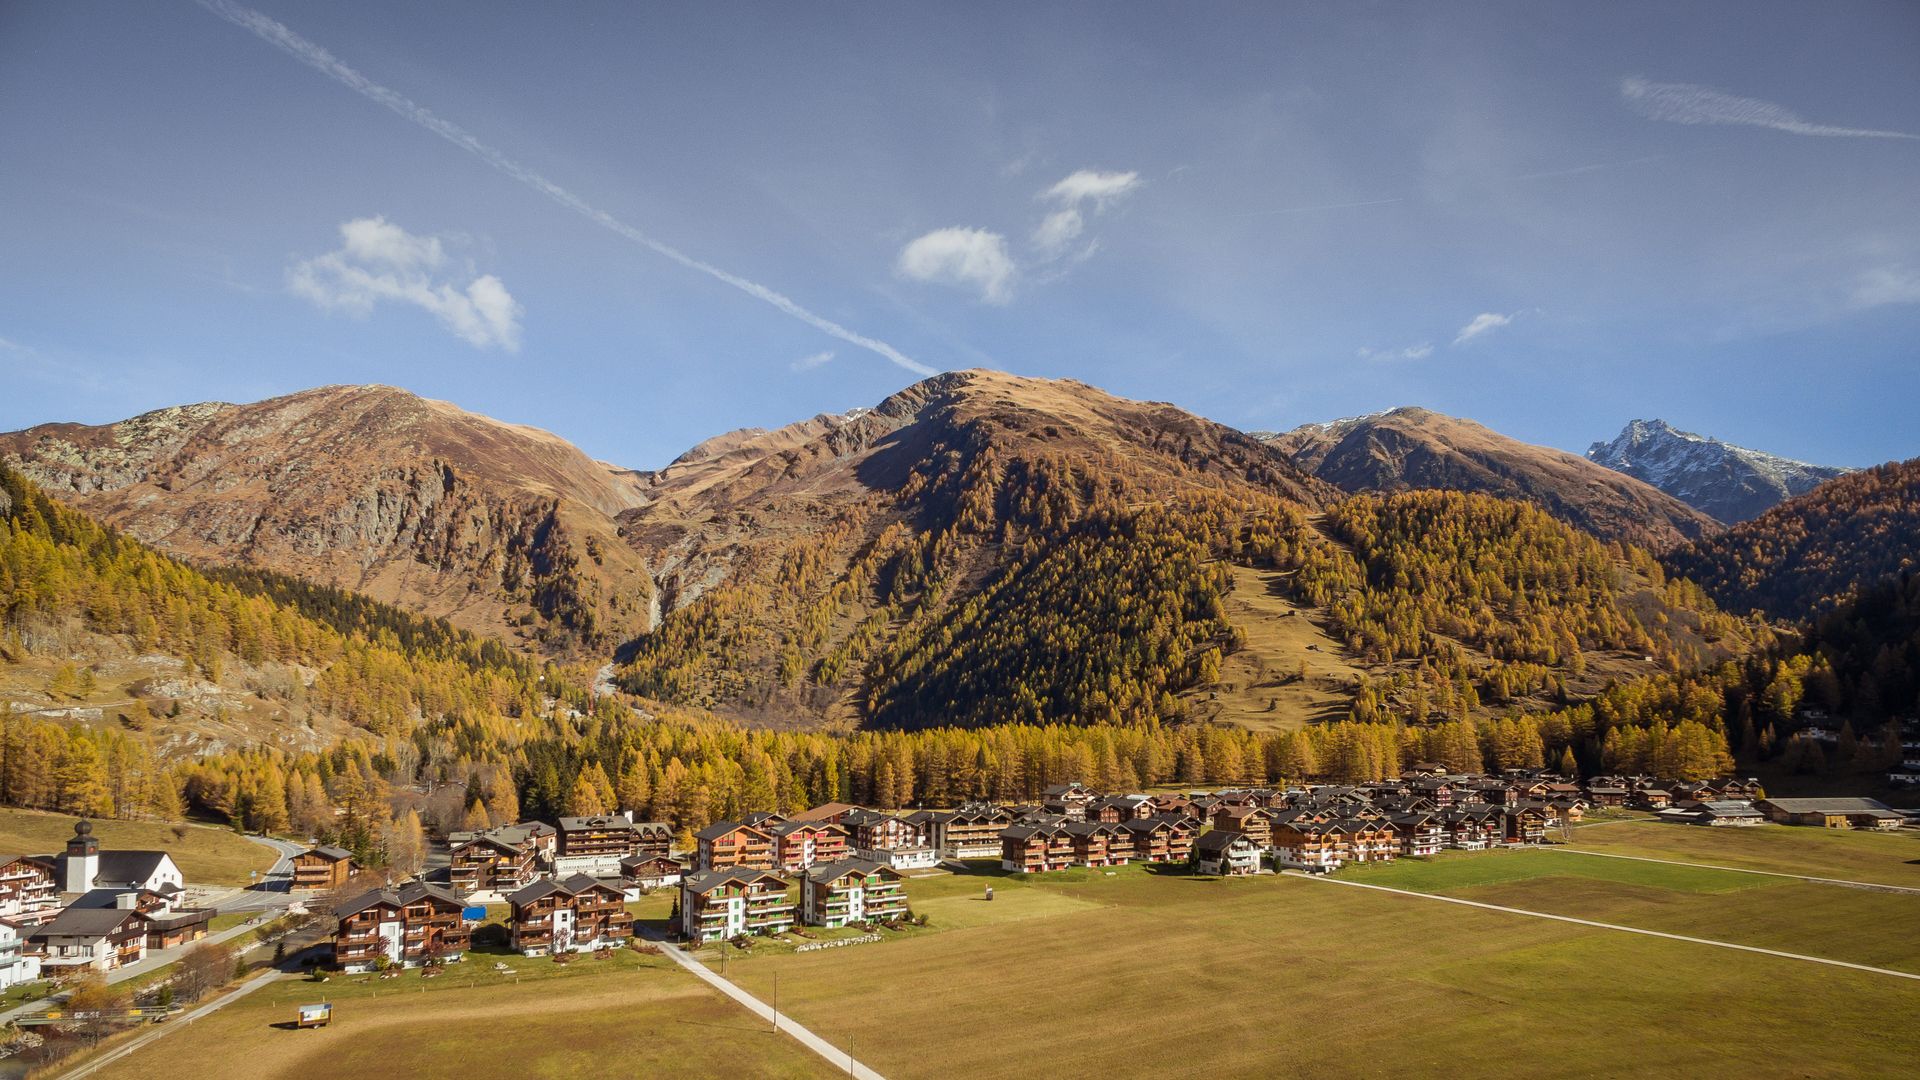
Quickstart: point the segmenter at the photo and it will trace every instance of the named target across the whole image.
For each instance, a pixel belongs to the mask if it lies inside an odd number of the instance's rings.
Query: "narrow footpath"
[[[61,1080],[78,1080],[141,1049],[170,1032],[212,1013],[279,979],[283,973],[275,970],[269,970],[243,984],[212,1002],[160,1024],[148,1025],[148,1031],[107,1053],[83,1063],[65,1074]]]
[[[729,981],[714,973],[677,946],[655,937],[649,939],[683,967],[762,1018],[774,1024],[777,1029],[790,1035],[837,1068],[844,1069],[857,1080],[884,1080],[883,1076],[870,1067],[854,1059],[850,1052],[842,1051],[784,1014],[776,1015],[771,1007]]]
[[[1290,876],[1302,877],[1328,884],[1383,892],[1422,899],[1618,932],[1654,937],[1848,969],[1911,980],[1920,981],[1920,974],[1821,957],[1627,926],[1498,905],[1435,894],[1339,879],[1321,875],[1287,871]]]

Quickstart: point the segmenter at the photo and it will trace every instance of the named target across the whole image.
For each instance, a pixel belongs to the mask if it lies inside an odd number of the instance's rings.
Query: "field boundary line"
[[[222,1008],[277,980],[282,973],[276,970],[271,969],[212,1002],[179,1017],[153,1026],[152,1030],[101,1056],[81,1064],[62,1076],[62,1080],[79,1080],[105,1066],[121,1060],[174,1030]]]
[[[1822,957],[1603,922],[1556,914],[1516,908],[1448,896],[1308,874],[1291,873],[1287,876],[1304,877],[1331,884],[1405,896],[1625,933],[1661,938],[1861,971],[1911,980],[1920,981],[1920,973],[1908,972]]]
[[[1920,888],[1794,873],[1754,869],[1597,851],[1561,846],[1548,849],[1575,854],[1660,864],[1785,878],[1815,883],[1920,896]]]
[[[657,938],[649,939],[683,967],[765,1020],[772,1022],[778,1030],[787,1033],[838,1069],[843,1069],[857,1080],[886,1080],[877,1071],[853,1058],[851,1052],[841,1050],[785,1014],[776,1014],[770,1006],[730,981],[714,973],[677,946]]]

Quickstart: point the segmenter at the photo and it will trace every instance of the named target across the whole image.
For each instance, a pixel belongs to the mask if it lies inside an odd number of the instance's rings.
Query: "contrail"
[[[1913,140],[1920,139],[1920,134],[1884,130],[1851,128],[1810,123],[1786,107],[1759,99],[1741,97],[1696,84],[1654,82],[1635,76],[1621,80],[1621,94],[1631,107],[1652,119],[1683,124],[1742,125],[1758,126],[1800,135],[1838,137],[1856,137]]]
[[[691,256],[640,231],[583,201],[580,197],[483,142],[463,128],[440,117],[401,94],[368,79],[323,48],[270,17],[227,0],[197,0],[204,8],[257,36],[354,91],[465,150],[501,172],[605,228],[687,268],[703,273],[762,301],[821,332],[874,353],[913,373],[928,377],[938,370],[916,361],[885,342],[865,336],[810,311],[783,294]]]

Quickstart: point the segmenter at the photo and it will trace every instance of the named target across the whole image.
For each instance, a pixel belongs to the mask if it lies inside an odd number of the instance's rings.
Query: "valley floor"
[[[1625,821],[1578,829],[1563,849],[1461,853],[1344,870],[1335,878],[1405,891],[1359,889],[1288,875],[1219,880],[1137,866],[1023,879],[987,869],[910,878],[909,896],[931,924],[864,944],[798,954],[791,941],[709,947],[695,954],[735,984],[889,1077],[1024,1077],[1069,1071],[1099,1075],[1423,1077],[1442,1074],[1594,1077],[1639,1074],[1833,1077],[1903,1075],[1920,1051],[1920,1031],[1898,1019],[1920,1008],[1920,970],[1920,894],[1816,883],[1713,866],[1827,876],[1899,886],[1920,882],[1920,837],[1769,827],[1731,831]],[[441,979],[276,984],[95,1074],[113,1079],[179,1071],[203,1079],[389,1074],[476,1077],[596,1072],[757,1075],[833,1075],[834,1068],[661,958],[623,954],[609,961],[507,961],[523,975],[497,975],[492,956],[476,955]],[[1440,902],[1423,893],[1867,965],[1868,971]],[[334,1027],[318,1032],[279,1031],[296,1003],[323,997],[338,1002]],[[663,926],[671,898],[657,893],[636,907],[642,921]]]

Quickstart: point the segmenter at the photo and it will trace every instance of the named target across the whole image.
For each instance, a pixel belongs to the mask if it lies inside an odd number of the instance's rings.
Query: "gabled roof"
[[[695,894],[703,894],[719,887],[731,884],[749,885],[758,882],[770,882],[783,890],[790,884],[787,880],[768,871],[735,866],[707,870],[685,876],[682,880],[682,889]]]
[[[849,858],[827,863],[815,864],[806,871],[806,877],[819,884],[829,884],[848,876],[865,876],[880,872],[898,879],[901,875],[890,866],[869,860]]]
[[[1863,813],[1888,812],[1890,808],[1877,800],[1866,798],[1831,798],[1779,798],[1762,800],[1762,805],[1770,806],[1787,813],[1859,814]]]
[[[381,905],[403,907],[426,899],[457,908],[463,907],[461,899],[444,888],[416,880],[403,883],[397,887],[372,889],[335,908],[334,915],[340,919]]]
[[[783,837],[802,831],[826,832],[830,831],[845,834],[846,830],[842,825],[833,822],[789,820],[763,830],[777,836]]]
[[[523,905],[551,895],[560,894],[575,897],[597,890],[602,890],[618,894],[622,892],[620,888],[587,875],[577,873],[563,879],[546,878],[535,881],[509,895],[507,899],[510,904]]]
[[[330,845],[320,845],[301,853],[299,857],[310,856],[317,856],[331,862],[335,862],[352,859],[351,852],[339,847]]]
[[[654,854],[636,854],[621,859],[619,865],[623,870],[641,867],[653,863],[667,863],[679,868],[684,871],[686,867],[685,860],[666,855]]]
[[[753,832],[762,836],[769,836],[769,830],[757,826],[731,821],[718,821],[695,833],[696,839],[703,840],[715,840],[734,832],[743,830]]]
[[[1232,830],[1215,829],[1200,836],[1195,843],[1195,851],[1205,854],[1220,854],[1236,843],[1243,843],[1254,847],[1254,842],[1244,833]]]
[[[31,936],[38,938],[62,936],[77,937],[104,937],[121,929],[128,921],[141,919],[141,913],[135,910],[112,907],[69,907],[49,922],[36,929]]]
[[[799,821],[822,821],[832,818],[836,818],[844,814],[861,808],[854,804],[839,802],[828,802],[791,816],[790,820]]]

